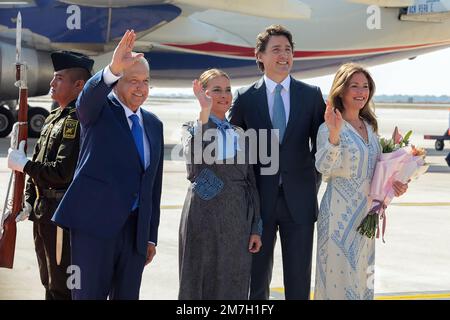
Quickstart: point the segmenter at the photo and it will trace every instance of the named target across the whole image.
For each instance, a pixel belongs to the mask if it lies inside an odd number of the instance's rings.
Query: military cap
[[[93,66],[94,61],[87,56],[83,54],[75,52],[69,51],[59,51],[57,52],[52,52],[51,56],[55,72],[56,71],[72,68],[81,68],[86,69],[90,74]]]

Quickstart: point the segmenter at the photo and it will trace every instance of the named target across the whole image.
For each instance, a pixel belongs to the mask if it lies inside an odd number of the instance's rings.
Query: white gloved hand
[[[17,150],[10,148],[9,147],[8,154],[8,168],[9,168],[16,171],[23,172],[24,167],[29,160],[27,158],[24,150],[25,148],[25,140],[23,140],[19,143],[19,147]]]
[[[23,206],[22,211],[20,211],[16,217],[15,221],[18,222],[22,221],[27,220],[32,210],[32,207],[30,203],[26,201],[24,203],[24,208]]]
[[[11,148],[15,148],[17,145],[18,141],[19,123],[17,122],[16,121],[13,125],[13,127],[10,136],[11,136],[10,145]]]

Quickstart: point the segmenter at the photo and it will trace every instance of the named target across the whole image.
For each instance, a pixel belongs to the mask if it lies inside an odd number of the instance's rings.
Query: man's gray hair
[[[150,66],[148,60],[143,56],[139,58],[135,63],[141,63],[145,65],[146,65],[147,68],[150,72]],[[138,53],[133,52],[133,56],[134,55]]]

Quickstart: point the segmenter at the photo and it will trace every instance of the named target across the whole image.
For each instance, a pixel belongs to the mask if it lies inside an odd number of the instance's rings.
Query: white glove
[[[10,136],[11,136],[10,145],[11,148],[15,148],[17,145],[18,141],[19,123],[17,122],[16,121],[13,125],[12,130]]]
[[[8,154],[8,168],[9,168],[16,171],[23,172],[24,167],[29,160],[28,160],[24,151],[25,147],[25,140],[24,140],[19,143],[19,147],[17,150],[10,148],[9,147]]]
[[[26,201],[24,203],[24,208],[23,206],[22,211],[20,211],[16,217],[15,221],[18,222],[22,221],[27,220],[32,210],[32,208],[31,204]]]

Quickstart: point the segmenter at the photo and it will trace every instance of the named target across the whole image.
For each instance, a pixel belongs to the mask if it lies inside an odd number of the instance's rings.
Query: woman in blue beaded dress
[[[370,184],[378,157],[381,153],[377,132],[378,127],[371,101],[375,90],[375,84],[368,71],[361,66],[353,63],[348,63],[341,66],[336,74],[328,99],[324,122],[319,129],[317,141],[316,168],[322,175],[327,187],[321,202],[317,225],[318,234],[315,282],[315,299],[369,300],[374,298],[374,283],[375,239],[370,239],[356,231],[368,212]],[[395,180],[394,189],[397,197],[407,190],[407,185]]]

